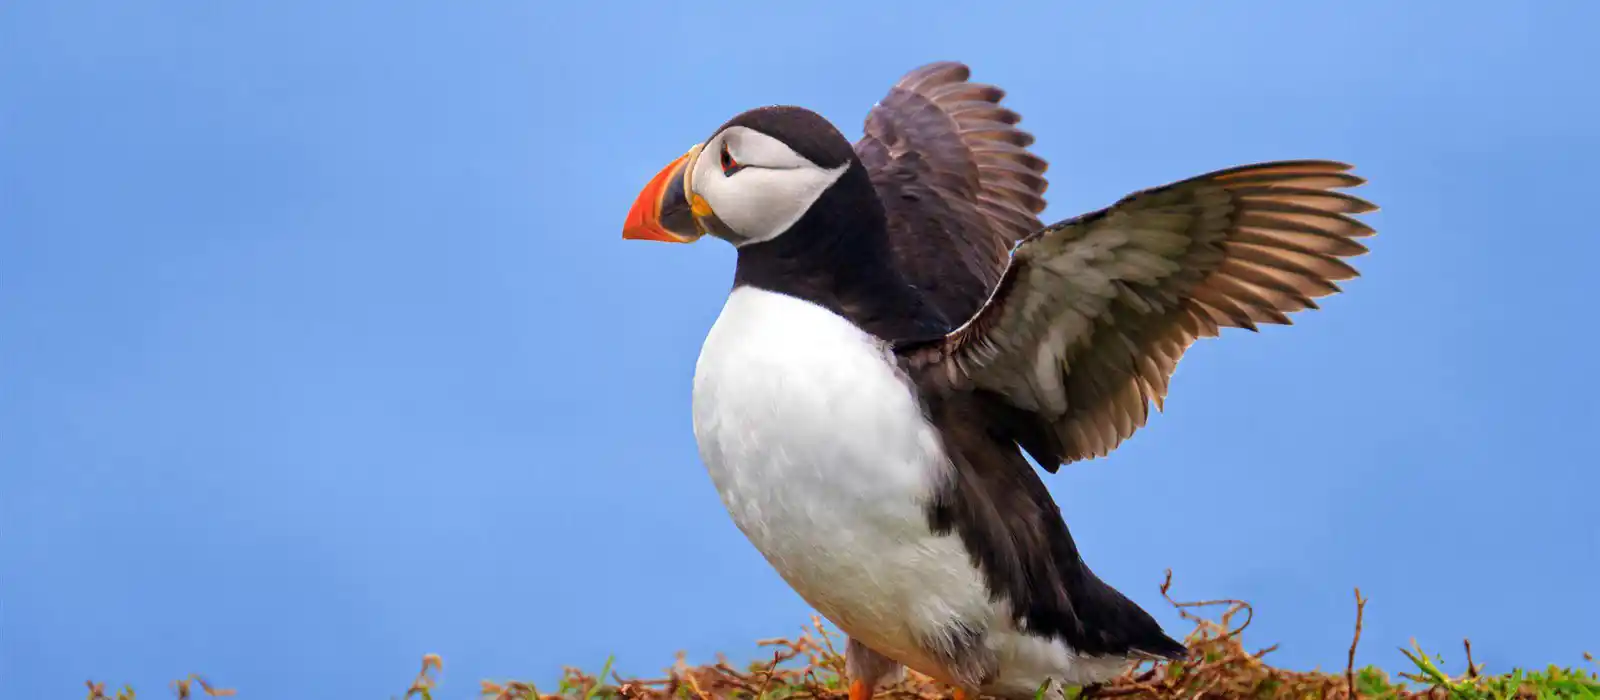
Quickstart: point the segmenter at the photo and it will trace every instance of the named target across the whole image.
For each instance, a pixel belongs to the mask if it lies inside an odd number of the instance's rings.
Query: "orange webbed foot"
[[[864,681],[858,679],[852,681],[849,687],[849,700],[869,700],[872,694],[871,690]]]

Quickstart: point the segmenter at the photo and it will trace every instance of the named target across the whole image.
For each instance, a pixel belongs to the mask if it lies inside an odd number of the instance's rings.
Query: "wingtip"
[[[941,60],[927,63],[908,71],[896,84],[897,87],[915,92],[931,84],[960,83],[969,79],[971,71],[966,64],[956,61]]]
[[[1182,643],[1172,639],[1170,637],[1166,637],[1165,641],[1171,644],[1156,654],[1160,657],[1169,660],[1179,660],[1187,657],[1189,653],[1188,647]]]
[[[1154,661],[1174,661],[1186,658],[1190,654],[1187,646],[1171,637],[1164,632],[1157,632],[1155,638],[1131,646],[1128,655],[1138,659]]]

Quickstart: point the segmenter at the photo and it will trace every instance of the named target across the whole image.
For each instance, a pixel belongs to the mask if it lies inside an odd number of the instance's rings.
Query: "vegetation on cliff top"
[[[1312,698],[1341,699],[1451,698],[1465,700],[1496,700],[1516,698],[1584,698],[1600,700],[1600,678],[1594,671],[1553,665],[1543,670],[1517,669],[1490,675],[1472,661],[1471,643],[1463,642],[1466,666],[1455,675],[1443,669],[1441,659],[1418,648],[1400,649],[1413,668],[1394,677],[1375,667],[1355,668],[1365,602],[1357,589],[1354,632],[1342,672],[1296,671],[1272,666],[1265,658],[1276,646],[1252,651],[1243,645],[1239,635],[1249,624],[1254,612],[1246,602],[1235,600],[1180,602],[1169,596],[1171,572],[1160,590],[1194,628],[1185,639],[1191,651],[1186,659],[1139,665],[1097,689],[1066,689],[1066,698],[1116,698],[1130,700],[1172,700]],[[831,700],[846,698],[842,637],[816,620],[799,637],[758,641],[770,657],[741,668],[721,659],[712,665],[690,666],[681,657],[658,678],[623,678],[611,671],[609,660],[596,676],[568,667],[558,687],[542,689],[524,681],[480,681],[480,700],[550,700],[570,698],[592,700],[680,698],[686,700],[746,698]],[[875,694],[883,700],[932,700],[952,697],[951,688],[912,671],[901,682]],[[427,655],[404,698],[434,700],[443,663],[437,655]],[[171,685],[179,700],[205,696],[234,696],[235,689],[218,687],[195,675]],[[135,690],[126,687],[109,695],[103,683],[89,682],[89,700],[135,700]],[[1196,614],[1204,609],[1221,610],[1212,617]],[[1586,664],[1594,666],[1594,657],[1584,652]]]

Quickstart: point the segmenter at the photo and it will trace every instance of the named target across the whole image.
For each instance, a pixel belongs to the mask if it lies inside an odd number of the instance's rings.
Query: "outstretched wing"
[[[864,137],[854,145],[885,207],[891,243],[902,274],[954,325],[977,311],[999,280],[1015,243],[1042,226],[1035,215],[1044,208],[1046,162],[1027,151],[1033,136],[1015,127],[1021,116],[999,104],[1005,93],[997,87],[969,82],[969,67],[955,62],[937,62],[913,70],[896,83],[867,116]]]
[[[1255,328],[1260,323],[1289,324],[1288,313],[1315,307],[1313,299],[1340,291],[1334,282],[1358,276],[1342,258],[1367,251],[1357,239],[1374,231],[1349,215],[1376,210],[1371,203],[1333,190],[1365,182],[1347,171],[1351,166],[1325,161],[1285,161],[1226,169],[1131,195],[1110,207],[1045,228],[1020,243],[996,290],[980,311],[943,339],[905,344],[898,349],[908,367],[923,381],[950,388],[993,392],[1028,414],[1029,426],[1018,440],[1045,468],[1107,454],[1146,423],[1151,400],[1160,409],[1172,374],[1183,353],[1199,337],[1217,336],[1221,327]]]

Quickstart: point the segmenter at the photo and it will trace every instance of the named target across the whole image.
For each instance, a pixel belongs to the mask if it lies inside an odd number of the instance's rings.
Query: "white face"
[[[789,229],[810,207],[849,167],[849,162],[832,169],[823,168],[801,156],[779,140],[742,126],[734,126],[720,132],[708,142],[697,157],[691,177],[693,193],[704,199],[719,220],[738,237],[730,242],[738,246],[772,239]]]

